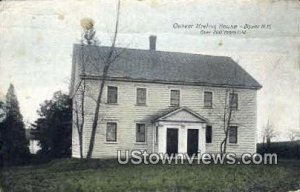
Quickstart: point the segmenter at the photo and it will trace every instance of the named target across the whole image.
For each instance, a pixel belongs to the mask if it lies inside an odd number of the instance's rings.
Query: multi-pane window
[[[145,124],[136,124],[136,142],[145,142],[146,140],[146,131]]]
[[[170,103],[171,106],[179,106],[180,102],[180,91],[178,90],[171,90]]]
[[[212,126],[207,126],[206,129],[206,143],[212,143]]]
[[[118,88],[113,86],[108,86],[107,97],[107,103],[117,103],[118,97]]]
[[[231,108],[233,109],[237,109],[238,107],[238,94],[234,93],[230,93],[229,98],[229,103]]]
[[[229,143],[237,143],[237,126],[230,126],[229,129]]]
[[[204,92],[204,107],[209,108],[213,107],[212,106],[212,92]]]
[[[117,123],[112,122],[108,122],[110,123],[107,123],[106,132],[106,141],[113,142],[117,141]]]
[[[137,96],[136,101],[137,105],[146,105],[146,88],[137,88]]]

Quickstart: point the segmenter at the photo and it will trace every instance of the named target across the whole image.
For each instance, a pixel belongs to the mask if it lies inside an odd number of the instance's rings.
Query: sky
[[[148,39],[149,35],[157,35],[157,50],[231,56],[264,87],[258,91],[258,135],[269,120],[278,134],[277,140],[287,139],[288,130],[295,129],[300,130],[300,40],[299,36],[300,26],[300,2],[295,0],[286,1],[280,0],[222,0],[216,1],[198,0],[121,0],[120,25],[120,32],[118,36],[117,46],[142,49],[148,49],[149,45]],[[43,101],[51,98],[55,91],[61,90],[67,93],[70,81],[72,56],[72,45],[80,41],[82,30],[79,23],[82,18],[89,17],[95,21],[95,29],[97,33],[97,38],[101,41],[101,45],[110,45],[116,12],[116,0],[49,0],[35,1],[27,0],[25,1],[1,1],[0,9],[0,99],[4,97],[10,83],[14,84],[20,104],[21,111],[26,122],[32,122],[38,117],[36,112]],[[242,26],[249,25],[270,25],[271,29],[248,29],[246,34],[230,35],[201,34],[199,29],[174,28],[175,24],[182,25],[193,25],[200,24],[217,25],[221,24]]]

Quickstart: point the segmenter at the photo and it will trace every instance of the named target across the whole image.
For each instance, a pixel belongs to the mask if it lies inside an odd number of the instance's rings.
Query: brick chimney
[[[156,39],[157,37],[153,35],[152,35],[150,36],[149,37],[149,49],[153,51],[157,50],[156,49]]]

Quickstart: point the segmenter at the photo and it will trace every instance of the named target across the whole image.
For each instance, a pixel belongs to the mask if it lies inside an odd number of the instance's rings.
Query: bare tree
[[[85,79],[81,78],[75,92],[76,92],[76,97],[74,100],[73,105],[73,112],[75,116],[73,124],[76,126],[78,135],[79,146],[79,150],[80,158],[83,158],[83,132],[85,120],[85,102],[87,95],[86,96],[87,88],[87,84]],[[85,44],[90,45],[98,45],[99,43],[95,36],[96,32],[94,28],[94,21],[90,18],[83,18],[80,22],[81,26],[83,30],[81,41],[81,56],[80,60],[82,61],[82,68],[81,75],[85,76],[85,69],[86,65],[84,57],[85,57],[84,50],[84,46]]]
[[[270,122],[269,119],[268,121],[265,127],[264,127],[262,132],[263,142],[264,144],[265,142],[269,145],[271,142],[271,140],[277,136],[277,132],[274,130],[273,126]]]
[[[103,60],[103,67],[102,72],[99,83],[99,90],[98,95],[96,101],[96,105],[93,117],[92,129],[91,134],[89,146],[86,158],[89,159],[93,156],[92,155],[94,147],[96,132],[98,124],[99,118],[100,109],[101,105],[101,101],[105,84],[107,80],[108,74],[109,69],[112,63],[119,57],[120,53],[116,53],[115,46],[117,38],[118,32],[119,23],[120,5],[120,0],[118,0],[117,5],[117,9],[115,27],[114,33],[111,46],[110,45],[110,49],[108,53]]]
[[[288,136],[291,142],[292,141],[293,141],[299,137],[300,137],[300,131],[295,129],[292,129],[288,131]]]
[[[75,117],[74,120],[74,124],[77,129],[79,143],[80,153],[80,157],[83,158],[83,141],[84,123],[86,122],[85,105],[86,99],[89,98],[95,101],[95,109],[93,114],[91,134],[89,142],[89,146],[86,158],[91,159],[94,147],[96,132],[99,121],[101,103],[104,87],[107,80],[109,69],[110,67],[121,54],[121,52],[117,53],[115,48],[118,32],[119,22],[120,4],[120,0],[117,0],[117,11],[113,37],[111,45],[107,55],[103,56],[99,47],[96,47],[97,52],[95,58],[89,55],[90,53],[85,54],[85,46],[94,45],[99,45],[99,42],[95,35],[96,31],[94,29],[94,21],[89,18],[83,18],[81,21],[81,25],[83,29],[83,33],[81,42],[80,59],[82,63],[82,70],[81,75],[82,77],[79,84],[76,88],[77,97],[74,101],[73,112]],[[86,75],[86,71],[85,69],[88,62],[91,64],[100,75],[97,94],[96,98],[88,94],[88,86],[85,79]],[[99,62],[103,62],[100,65]]]
[[[225,92],[223,112],[222,115],[222,124],[223,122],[222,128],[224,133],[224,137],[220,144],[220,153],[222,154],[226,153],[229,134],[229,131],[231,124],[233,114],[233,110],[236,108],[233,106],[234,100],[235,89],[233,88],[227,88]]]
[[[220,98],[220,103],[222,103],[222,105],[219,113],[216,114],[221,121],[222,123],[221,128],[223,131],[224,135],[222,140],[220,144],[220,153],[223,154],[227,152],[227,145],[229,141],[230,129],[233,126],[233,122],[237,113],[237,108],[241,108],[239,107],[238,106],[238,98],[237,94],[238,92],[237,88],[233,87],[229,87],[225,88],[225,96]],[[227,85],[228,84],[236,79],[237,75],[237,67],[234,67],[232,76],[227,79],[226,78]],[[243,106],[241,107],[247,107],[252,104],[253,100],[251,97],[249,100],[243,101]],[[214,107],[218,108],[221,106],[216,106]],[[237,60],[236,63],[239,63],[239,60]]]
[[[72,120],[75,121],[74,124],[76,126],[78,135],[79,147],[80,158],[83,158],[83,132],[85,120],[85,112],[84,108],[86,93],[86,88],[87,86],[85,80],[82,80],[77,91],[78,97],[78,101],[77,98],[76,98],[73,103],[74,104],[73,108],[73,112],[75,115],[75,119]]]
[[[237,99],[239,98],[235,98],[236,88],[232,87],[227,87],[229,88],[225,88],[225,93],[224,98],[221,98],[221,102],[223,105],[220,111],[220,114],[217,114],[222,122],[221,130],[222,128],[224,135],[224,136],[220,144],[220,151],[221,155],[225,153],[226,153],[227,149],[228,138],[229,136],[229,132],[231,125],[234,113],[237,107]],[[236,67],[234,67],[234,69],[232,77],[231,77],[226,80],[229,85],[229,81],[230,82],[235,79],[237,74]],[[236,103],[236,107],[235,105]]]
[[[93,20],[90,18],[82,18],[80,22],[81,26],[83,29],[82,37],[81,42],[83,44],[94,45],[98,45],[99,43],[99,42],[95,35],[96,35],[96,32],[94,28],[94,20]]]

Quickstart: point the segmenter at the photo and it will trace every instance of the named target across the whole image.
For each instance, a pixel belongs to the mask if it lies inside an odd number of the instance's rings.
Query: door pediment
[[[157,121],[168,121],[183,122],[187,122],[204,123],[208,121],[203,117],[199,115],[191,110],[185,107],[181,107],[158,118]]]

